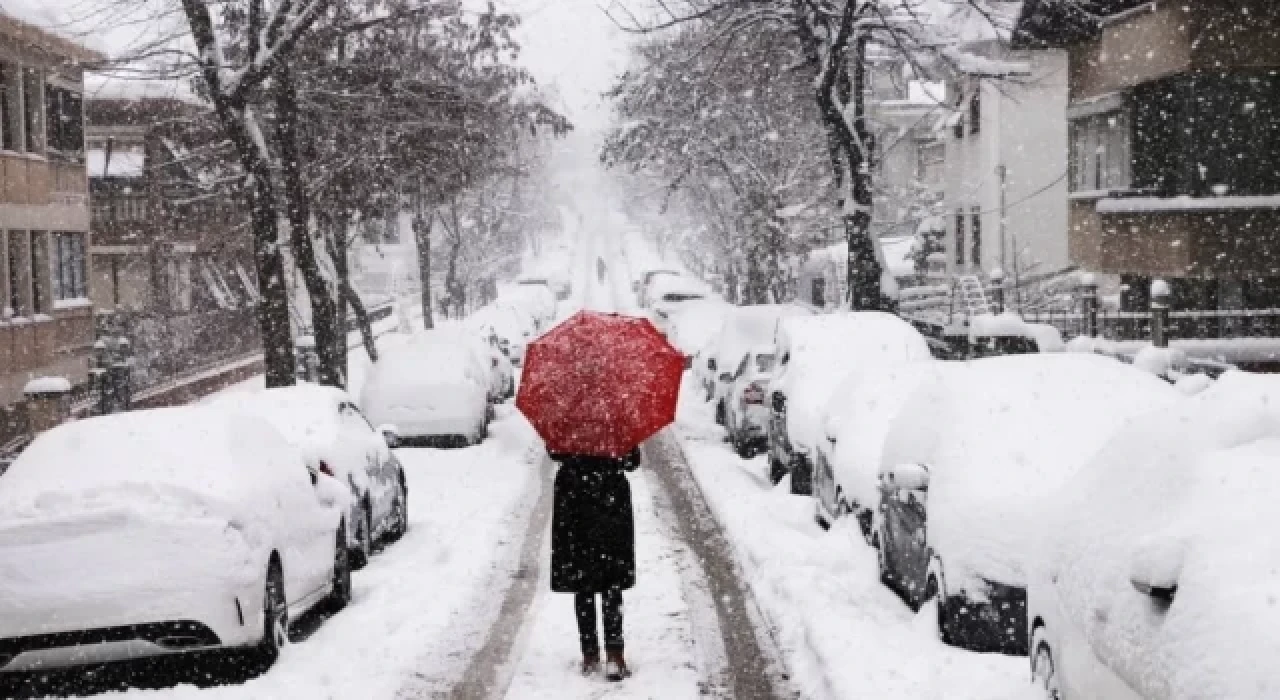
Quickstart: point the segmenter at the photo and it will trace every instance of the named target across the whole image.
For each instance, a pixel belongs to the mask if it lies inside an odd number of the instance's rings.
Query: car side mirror
[[[1171,604],[1176,594],[1178,587],[1176,584],[1164,585],[1156,584],[1149,581],[1145,581],[1135,578],[1131,578],[1130,583],[1137,592],[1152,598],[1157,601],[1167,604]]]
[[[896,491],[900,490],[913,491],[928,491],[930,476],[929,469],[925,465],[908,463],[882,469],[880,473],[881,487],[887,491]]]
[[[1129,581],[1136,591],[1166,605],[1171,604],[1178,590],[1178,582],[1182,572],[1186,549],[1186,541],[1180,537],[1159,535],[1145,538],[1134,548],[1129,570]]]
[[[378,426],[377,431],[383,438],[389,448],[397,448],[400,443],[400,436],[397,427],[388,423]]]

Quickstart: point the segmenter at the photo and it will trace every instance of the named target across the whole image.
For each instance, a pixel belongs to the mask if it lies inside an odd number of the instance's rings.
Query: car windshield
[[[675,303],[680,302],[696,300],[704,298],[703,295],[692,293],[667,293],[662,296],[663,301]]]

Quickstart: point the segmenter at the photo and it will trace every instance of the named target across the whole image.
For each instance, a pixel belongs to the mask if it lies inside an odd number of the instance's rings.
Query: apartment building
[[[0,443],[22,431],[20,412],[14,411],[27,381],[38,376],[61,376],[80,386],[86,382],[89,356],[94,340],[94,322],[86,253],[90,245],[90,208],[85,166],[83,96],[83,65],[103,58],[80,45],[0,12]]]

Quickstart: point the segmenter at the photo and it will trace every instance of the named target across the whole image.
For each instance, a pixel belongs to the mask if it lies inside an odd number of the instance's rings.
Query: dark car
[[[917,386],[897,413],[886,436],[877,474],[880,494],[871,541],[878,548],[881,579],[914,609],[935,598],[942,640],[975,651],[1027,654],[1026,570],[1041,546],[1037,506],[1081,469],[1115,429],[1126,420],[1183,397],[1155,376],[1103,357],[1079,354],[999,356],[960,363],[939,363],[931,378]]]

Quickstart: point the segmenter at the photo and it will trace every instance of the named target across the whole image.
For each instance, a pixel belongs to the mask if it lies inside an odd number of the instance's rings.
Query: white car
[[[1027,598],[1032,674],[1048,698],[1067,700],[1205,699],[1262,700],[1280,697],[1280,614],[1277,607],[1280,573],[1276,505],[1280,500],[1280,383],[1273,377],[1230,372],[1201,394],[1123,425],[1082,472],[1043,502],[1038,523],[1044,545],[1029,572]]]
[[[710,292],[702,282],[683,276],[661,276],[654,279],[646,288],[646,297],[649,316],[656,328],[665,334],[669,333],[672,327],[673,318],[689,305],[701,302],[710,296]]]
[[[651,285],[655,280],[666,277],[672,278],[682,276],[678,270],[663,268],[649,269],[642,273],[641,277],[633,282],[633,288],[637,296],[637,305],[642,308],[647,308],[650,304],[653,298],[649,293],[649,289]]]
[[[548,272],[544,273],[537,272],[520,275],[515,282],[519,285],[534,286],[543,286],[552,291],[556,300],[567,300],[571,294],[572,288],[567,277],[562,274]]]
[[[766,399],[767,390],[776,362],[775,348],[771,345],[751,350],[745,354],[733,374],[725,400],[725,426],[730,442],[738,454],[745,458],[751,458],[766,445],[769,414]]]
[[[514,365],[519,366],[522,362],[526,346],[538,333],[537,322],[527,310],[505,303],[495,302],[479,309],[466,320],[467,324],[480,330],[482,334],[496,336],[499,347]]]
[[[717,423],[724,425],[724,397],[732,377],[732,372],[739,364],[743,356],[753,348],[776,346],[777,330],[783,318],[812,315],[812,311],[802,306],[791,304],[772,304],[749,306],[734,306],[727,310],[720,327],[701,359],[705,367],[705,373],[713,379],[706,387],[707,399],[714,404]]]
[[[215,405],[233,408],[266,420],[300,451],[310,468],[333,477],[350,488],[352,493],[348,533],[353,569],[360,569],[365,565],[378,543],[396,541],[407,531],[408,490],[402,466],[387,444],[396,437],[382,434],[363,416],[350,395],[337,388],[301,383],[295,386],[232,394],[216,399]]]
[[[463,446],[477,444],[486,437],[493,410],[489,397],[490,377],[488,372],[478,368],[473,348],[466,344],[440,339],[428,332],[405,336],[384,336],[379,359],[371,368],[360,395],[360,406],[373,425],[393,427],[400,445]]]
[[[286,638],[289,620],[325,602],[344,607],[351,593],[345,517],[350,503],[347,489],[331,477],[309,470],[298,451],[265,421],[236,412],[203,405],[124,413],[67,423],[40,435],[0,480],[0,675],[206,650],[250,648],[265,665],[273,662]]]
[[[860,368],[882,369],[906,362],[926,361],[932,358],[926,340],[911,324],[894,315],[880,312],[836,312],[827,314],[786,318],[780,323],[777,338],[778,367],[770,384],[767,405],[769,410],[768,445],[771,477],[775,484],[790,472],[792,494],[807,495],[811,494],[817,456],[824,443],[824,412],[843,377]]]
[[[556,297],[549,287],[543,284],[531,285],[516,284],[508,287],[499,293],[496,304],[503,304],[521,309],[532,316],[537,332],[541,332],[554,320],[556,312]]]
[[[487,387],[489,399],[492,403],[499,403],[514,392],[514,371],[510,360],[503,355],[496,345],[489,340],[483,330],[478,330],[473,324],[457,321],[442,321],[426,333],[421,342],[436,343],[445,342],[458,345],[468,349],[473,356],[476,373],[487,377]]]
[[[1043,544],[1037,536],[1041,498],[1061,488],[1090,459],[1118,426],[1141,413],[1185,399],[1170,384],[1125,364],[1093,355],[1033,354],[934,364],[933,376],[916,387],[896,415],[886,437],[878,471],[880,492],[873,539],[879,551],[881,579],[915,609],[935,599],[939,630],[945,643],[979,651],[1027,654],[1026,568]]]

